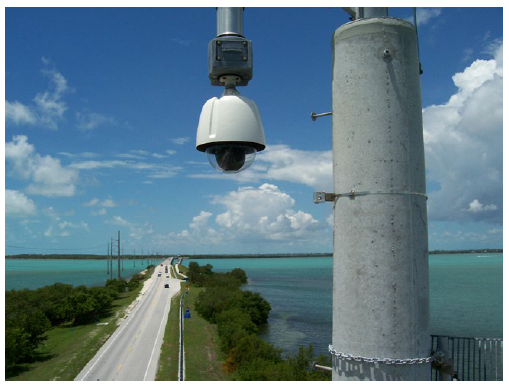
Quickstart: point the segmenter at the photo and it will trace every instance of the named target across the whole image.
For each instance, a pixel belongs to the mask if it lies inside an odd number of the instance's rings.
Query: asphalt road
[[[170,307],[171,297],[180,289],[180,281],[171,277],[167,279],[163,266],[157,266],[152,277],[152,283],[138,303],[94,357],[84,368],[75,379],[75,381],[116,381],[129,380],[133,381],[154,380],[156,375],[162,341]],[[163,288],[166,283],[170,284],[170,288]],[[158,271],[162,271],[161,277],[157,277]]]

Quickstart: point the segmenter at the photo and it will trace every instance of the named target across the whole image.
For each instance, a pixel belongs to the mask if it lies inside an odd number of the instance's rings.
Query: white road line
[[[85,374],[80,381],[84,381],[84,380],[99,361],[106,352],[113,344],[113,343],[118,337],[134,317],[134,314],[142,307],[141,304],[140,304],[132,315],[129,316],[129,320],[125,323],[123,327],[119,332],[113,339],[96,361]]]
[[[167,314],[167,308],[171,301],[171,297],[170,297],[167,302],[160,325],[157,336],[156,337],[149,362],[144,376],[143,381],[145,381],[151,362],[152,361],[155,350],[156,345],[158,341],[160,332],[164,321]]]

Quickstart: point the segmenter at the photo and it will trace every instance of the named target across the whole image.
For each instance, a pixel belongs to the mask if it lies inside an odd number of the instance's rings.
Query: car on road
[[[169,284],[165,284],[164,288],[165,286],[165,288],[169,288]]]
[[[166,275],[166,278],[169,278],[169,275]]]

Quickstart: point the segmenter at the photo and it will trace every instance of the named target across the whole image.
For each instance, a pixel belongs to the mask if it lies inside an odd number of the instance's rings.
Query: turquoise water
[[[314,345],[316,352],[325,354],[332,335],[332,270],[333,260],[329,257],[315,258],[220,259],[195,260],[202,265],[208,263],[214,266],[214,271],[223,272],[239,267],[245,270],[249,279],[245,289],[258,292],[269,301],[272,307],[268,327],[261,332],[265,339],[289,352],[294,352],[300,346]],[[431,334],[467,337],[503,337],[503,254],[451,254],[449,255],[430,255],[430,296]],[[190,260],[185,260],[187,266]]]
[[[326,353],[332,334],[332,258],[327,257],[311,258],[212,259],[195,260],[202,265],[209,263],[214,266],[214,271],[223,272],[238,267],[245,270],[249,279],[245,289],[258,292],[270,302],[272,309],[267,327],[260,332],[265,339],[288,352],[294,352],[301,346],[314,345],[317,353]],[[430,255],[430,291],[431,333],[465,337],[486,337],[501,338],[503,333],[503,254],[451,254],[451,255]],[[6,289],[35,288],[58,282],[70,283],[74,285],[101,285],[107,280],[106,261],[61,260],[6,260]],[[122,276],[127,277],[143,269],[138,260],[134,269],[131,261],[125,261]],[[191,260],[184,260],[187,266]]]
[[[38,259],[5,259],[5,290],[29,288],[27,289],[34,289],[52,284],[58,282],[70,284],[77,286],[82,285],[93,286],[104,285],[110,275],[106,273],[106,260],[73,260],[57,259],[50,260]],[[121,277],[125,278],[129,278],[133,275],[145,269],[147,265],[146,260],[142,266],[141,261],[137,259],[135,267],[133,261],[124,261],[124,270],[121,270]],[[117,274],[117,261],[113,260],[113,277],[116,278]],[[160,261],[155,261],[155,263],[160,263]]]

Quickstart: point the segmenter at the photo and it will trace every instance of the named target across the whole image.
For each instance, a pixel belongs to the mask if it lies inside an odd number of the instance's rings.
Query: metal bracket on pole
[[[335,194],[333,193],[318,192],[314,192],[313,194],[314,202],[315,204],[322,203],[329,201],[334,201],[335,199]]]
[[[313,362],[312,367],[313,370],[322,370],[331,372],[333,368],[325,366],[317,364],[317,362]]]
[[[317,121],[315,120],[319,117],[330,115],[332,115],[332,112],[329,112],[318,114],[317,115],[314,111],[313,113],[312,111],[311,116],[312,121]]]
[[[428,199],[427,195],[425,193],[408,191],[365,191],[357,192],[353,190],[351,192],[338,194],[332,193],[318,192],[314,192],[314,203],[322,203],[328,201],[334,201],[338,198],[347,197],[351,199],[354,199],[359,196],[376,195],[412,195],[424,197]]]

